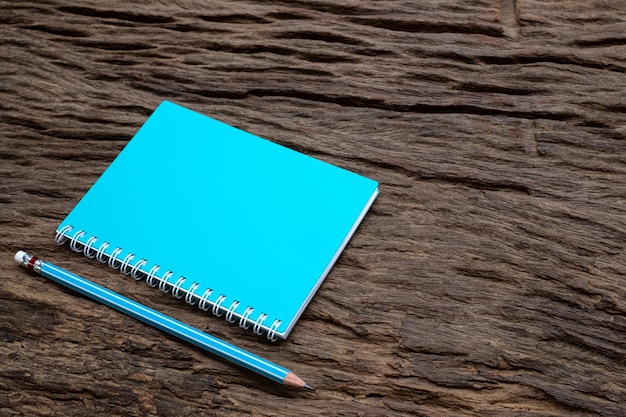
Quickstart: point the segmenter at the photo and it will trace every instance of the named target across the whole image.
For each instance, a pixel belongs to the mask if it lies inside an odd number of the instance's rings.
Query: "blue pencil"
[[[18,251],[15,256],[16,262],[43,276],[141,321],[204,349],[216,355],[277,382],[291,387],[313,389],[300,378],[289,370],[210,335],[125,297],[65,270],[59,267],[30,255],[23,251]]]

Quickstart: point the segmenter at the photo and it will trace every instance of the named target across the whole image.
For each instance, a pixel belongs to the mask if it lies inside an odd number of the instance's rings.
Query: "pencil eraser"
[[[17,263],[21,264],[23,259],[26,254],[27,253],[21,250],[16,253],[14,258]]]

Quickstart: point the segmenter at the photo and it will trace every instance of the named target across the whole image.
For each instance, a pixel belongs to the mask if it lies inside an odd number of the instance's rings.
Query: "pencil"
[[[179,338],[227,360],[272,380],[290,387],[314,389],[295,374],[289,370],[199,330],[195,328],[136,302],[50,263],[30,255],[23,251],[18,251],[15,256],[15,260],[21,265],[43,276],[101,303]]]

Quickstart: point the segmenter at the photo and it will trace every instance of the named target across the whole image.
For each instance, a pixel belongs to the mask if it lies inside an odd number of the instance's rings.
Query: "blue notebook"
[[[163,101],[122,151],[57,228],[57,243],[69,242],[70,247],[160,289],[212,313],[273,340],[286,338],[334,264],[378,194],[377,182],[261,138],[170,102]]]

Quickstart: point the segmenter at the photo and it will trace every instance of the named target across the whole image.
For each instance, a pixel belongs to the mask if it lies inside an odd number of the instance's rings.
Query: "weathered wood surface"
[[[322,0],[262,2],[175,0],[161,2],[137,1],[2,0],[0,6],[0,415],[223,415],[626,416],[626,4],[621,0],[570,1],[510,0],[335,2]],[[170,99],[246,130],[379,180],[383,192],[287,342],[273,346],[240,329],[54,244],[52,231],[162,99]],[[298,392],[272,384],[22,270],[11,259],[22,248],[293,369],[318,389],[314,392]],[[140,196],[134,203],[149,207],[163,197]]]

